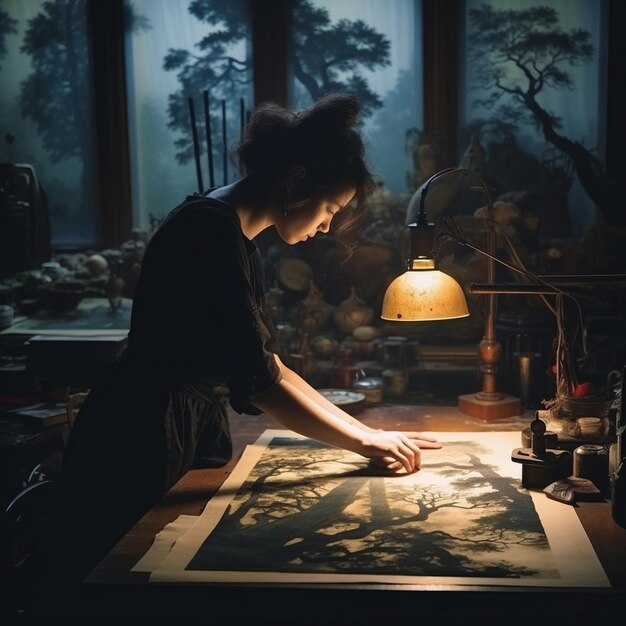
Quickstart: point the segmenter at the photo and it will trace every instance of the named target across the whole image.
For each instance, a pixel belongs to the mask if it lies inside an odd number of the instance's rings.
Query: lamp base
[[[458,407],[461,412],[486,421],[514,416],[521,415],[522,411],[521,402],[519,398],[505,394],[498,394],[500,397],[494,400],[488,400],[480,397],[480,393],[458,395]]]

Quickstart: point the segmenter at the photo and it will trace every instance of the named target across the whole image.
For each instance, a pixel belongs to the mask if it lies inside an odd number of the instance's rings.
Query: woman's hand
[[[393,434],[405,436],[407,440],[418,448],[418,454],[413,456],[414,462],[412,470],[407,469],[407,464],[399,456],[389,455],[375,456],[369,457],[372,464],[385,470],[395,473],[400,473],[406,470],[407,472],[419,470],[421,462],[421,449],[440,449],[442,446],[437,440],[429,436],[423,435],[422,433],[409,431],[410,432],[398,432]],[[392,434],[387,431],[378,430],[378,433]]]
[[[420,447],[429,448],[437,448],[442,447],[436,440],[416,432],[405,432],[378,430],[368,434],[363,440],[363,449],[360,453],[364,456],[371,459],[376,464],[392,471],[397,471],[404,469],[407,473],[411,473],[419,469],[421,462],[421,452]]]

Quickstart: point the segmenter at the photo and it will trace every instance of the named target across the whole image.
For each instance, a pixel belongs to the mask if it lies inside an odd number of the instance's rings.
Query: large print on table
[[[521,467],[511,461],[511,450],[519,445],[519,433],[436,433],[444,448],[423,451],[422,469],[412,475],[383,475],[360,456],[308,440],[288,431],[268,430],[244,452],[238,465],[192,527],[178,540],[164,562],[151,574],[151,582],[363,582],[471,584],[542,586],[610,586],[573,507],[550,500],[542,492],[529,492],[520,485]]]

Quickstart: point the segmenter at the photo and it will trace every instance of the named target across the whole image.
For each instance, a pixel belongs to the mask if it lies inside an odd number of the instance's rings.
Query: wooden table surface
[[[278,615],[273,614],[273,623],[297,624],[374,623],[388,620],[390,610],[397,619],[405,611],[427,609],[452,620],[466,611],[480,610],[481,623],[502,623],[502,612],[514,611],[517,616],[527,616],[536,623],[566,616],[595,618],[600,607],[622,611],[626,608],[626,530],[615,523],[611,515],[610,501],[578,504],[576,511],[612,585],[612,589],[535,589],[515,587],[380,585],[302,585],[148,584],[149,574],[129,571],[150,547],[157,532],[180,515],[199,515],[208,501],[232,470],[245,446],[253,442],[266,428],[283,428],[268,416],[242,416],[232,413],[231,421],[234,449],[233,461],[220,469],[190,470],[151,511],[147,513],[88,577],[85,582],[86,597],[113,612],[148,615],[157,620],[163,617],[222,617],[226,606],[229,624],[254,622],[267,603],[278,603],[282,608]],[[366,409],[356,416],[369,426],[389,429],[451,432],[520,431],[527,427],[534,414],[484,421],[461,413],[456,407],[383,404],[378,407]],[[303,602],[306,606],[306,620],[294,619],[294,611],[303,611]],[[343,612],[345,618],[333,622],[338,610]]]

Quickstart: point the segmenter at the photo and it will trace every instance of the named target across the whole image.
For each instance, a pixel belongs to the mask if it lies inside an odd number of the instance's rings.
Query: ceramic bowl
[[[39,294],[44,303],[44,307],[49,310],[56,312],[67,312],[75,309],[84,297],[85,287],[82,283],[76,282],[57,282],[39,286]]]

